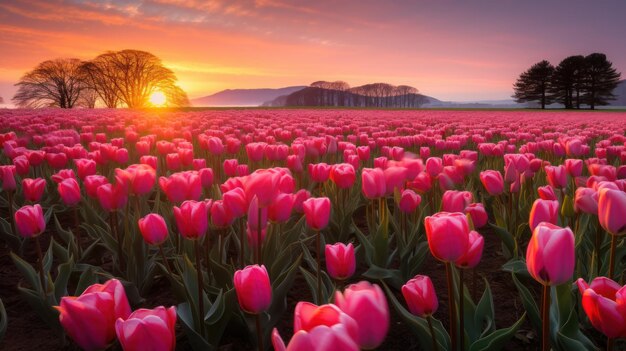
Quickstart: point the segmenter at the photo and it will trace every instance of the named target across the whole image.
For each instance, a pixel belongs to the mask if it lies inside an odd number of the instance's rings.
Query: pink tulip
[[[66,165],[68,161],[67,155],[64,153],[46,153],[45,156],[46,161],[51,168],[56,169],[60,169],[66,166]]]
[[[438,299],[433,285],[431,280],[428,276],[420,275],[416,275],[416,276],[403,285],[401,291],[411,313],[420,317],[426,318],[434,314],[438,308]]]
[[[331,206],[329,198],[325,197],[319,198],[310,198],[303,202],[303,208],[307,224],[311,228],[317,231],[324,229],[328,224],[330,216]]]
[[[224,228],[229,226],[233,223],[234,219],[228,208],[224,203],[223,200],[216,200],[212,202],[210,210],[210,215],[211,221],[213,225],[220,228]]]
[[[105,211],[110,212],[123,208],[127,203],[128,197],[126,192],[124,188],[118,184],[114,185],[110,184],[105,184],[97,187],[97,196],[101,206]]]
[[[168,177],[159,177],[159,183],[160,187],[167,196],[169,201],[175,203],[179,203],[188,200],[199,200],[202,194],[202,185],[200,177],[196,171],[187,171],[172,174]]]
[[[487,191],[491,196],[496,196],[501,194],[504,190],[504,180],[501,173],[495,170],[487,170],[480,173],[479,177],[483,185]]]
[[[559,207],[559,202],[555,200],[550,200],[536,199],[533,204],[530,214],[529,219],[529,224],[530,228],[534,231],[538,224],[542,222],[548,222],[553,224],[557,224]]]
[[[67,206],[75,206],[80,202],[81,198],[81,194],[80,187],[77,181],[73,178],[69,178],[64,180],[58,184],[58,191],[64,204]]]
[[[568,174],[564,165],[558,166],[548,166],[544,167],[548,183],[553,187],[563,189],[567,187]]]
[[[598,203],[598,218],[601,226],[608,232],[613,235],[621,235],[626,234],[626,193],[620,190],[606,189],[599,190]]]
[[[468,205],[473,202],[473,196],[471,192],[467,191],[462,191],[448,190],[443,194],[442,201],[442,211],[447,212],[463,212]]]
[[[331,278],[338,280],[345,280],[349,278],[354,274],[356,267],[356,262],[354,248],[351,242],[347,245],[341,243],[337,243],[333,245],[326,244],[325,249],[325,254],[327,271]]]
[[[84,180],[86,176],[95,175],[96,173],[96,163],[94,160],[88,159],[75,159],[74,162],[77,168],[78,177],[82,180]]]
[[[39,202],[41,199],[45,189],[46,183],[45,179],[41,178],[32,179],[28,178],[22,179],[22,189],[26,200],[32,202]]]
[[[106,177],[99,175],[93,175],[89,176],[86,176],[83,181],[84,187],[85,185],[86,192],[89,197],[94,198],[98,197],[97,192],[98,189],[101,185],[108,184],[108,180]]]
[[[426,160],[426,164],[425,165],[426,171],[431,177],[435,177],[440,174],[443,170],[443,162],[441,158],[437,157],[431,157]]]
[[[30,164],[27,157],[23,155],[22,155],[15,157],[12,161],[12,162],[15,167],[16,173],[21,176],[27,176],[30,170]]]
[[[379,168],[362,168],[362,191],[366,198],[370,199],[374,199],[379,198],[385,196],[386,189],[385,176],[383,170]]]
[[[210,209],[210,203],[203,201],[200,202],[189,200],[182,203],[180,207],[174,207],[173,211],[178,230],[182,236],[188,239],[194,240],[202,238],[206,234],[208,227],[208,216]]]
[[[151,245],[160,245],[167,239],[168,233],[168,228],[163,217],[155,213],[151,213],[142,218],[138,219],[138,225],[145,242]]]
[[[268,170],[257,170],[246,178],[244,184],[244,188],[248,201],[250,201],[256,196],[259,202],[260,207],[267,207],[274,199],[278,192],[279,186],[281,179],[281,174]]]
[[[210,189],[213,184],[214,178],[214,173],[212,169],[210,168],[202,168],[197,171],[200,178],[200,181],[202,188],[206,189]]]
[[[396,189],[399,191],[404,188],[407,177],[407,169],[404,167],[396,166],[392,166],[386,168],[383,172],[385,180],[385,195],[392,195]]]
[[[488,215],[482,203],[474,203],[467,206],[464,211],[465,214],[470,214],[474,228],[481,228],[485,226],[488,222]]]
[[[359,347],[353,339],[349,336],[348,331],[344,325],[340,323],[332,326],[320,325],[314,328],[309,332],[302,330],[295,332],[287,347],[276,329],[273,330],[272,337],[272,343],[275,351],[334,351],[338,350],[347,351],[358,351]]]
[[[268,208],[260,208],[259,212],[259,204],[255,196],[250,203],[248,210],[248,214],[247,219],[249,228],[254,231],[258,231],[260,224],[261,228],[259,229],[264,229],[267,227],[268,219]],[[260,219],[258,218],[260,214]]]
[[[590,285],[585,282],[583,278],[579,278],[576,282],[580,293],[582,296],[582,305],[585,312],[594,328],[598,330],[609,338],[617,338],[626,337],[626,287],[622,287],[617,283],[610,279],[605,277],[597,277],[592,281]]]
[[[344,312],[354,319],[358,326],[358,336],[356,340],[361,349],[374,349],[381,345],[388,332],[390,320],[388,304],[384,293],[378,285],[373,285],[366,281],[362,281],[358,283],[350,285],[344,290],[343,294],[337,290],[335,297],[336,305]]]
[[[533,278],[544,285],[559,285],[564,283],[571,279],[573,274],[575,261],[574,240],[574,235],[569,227],[563,228],[557,226],[551,223],[543,222],[538,224],[534,230],[527,249],[526,256],[526,262],[528,270]]]
[[[57,184],[63,181],[63,180],[72,178],[75,179],[76,177],[74,171],[71,169],[64,169],[60,170],[51,176],[51,179]]]
[[[597,215],[598,213],[598,192],[590,188],[580,187],[576,189],[574,201],[574,208],[576,212],[582,212]]]
[[[294,313],[294,333],[301,331],[310,332],[317,327],[321,325],[331,327],[337,324],[341,324],[345,327],[349,337],[354,340],[358,337],[358,326],[355,320],[334,304],[329,304],[318,306],[309,302],[304,302],[302,301],[297,303]]]
[[[223,163],[224,174],[229,177],[232,177],[236,176],[237,172],[237,167],[239,164],[237,159],[225,159]]]
[[[349,164],[344,163],[342,164],[336,164],[331,167],[330,178],[338,187],[344,189],[349,188],[355,183],[356,177],[355,168]]]
[[[182,164],[179,153],[170,153],[166,155],[166,166],[167,170],[172,171],[178,171],[182,168]]]
[[[14,217],[15,224],[20,235],[26,238],[34,238],[41,234],[45,230],[46,226],[42,208],[39,204],[32,206],[24,206],[15,212]]]
[[[469,245],[469,225],[466,216],[462,213],[458,213],[439,212],[432,216],[426,217],[424,221],[427,237],[430,249],[434,257],[441,261],[448,262],[453,262],[459,259],[467,252]]]
[[[305,189],[300,189],[299,191],[294,194],[294,198],[293,211],[297,213],[304,213],[303,206],[304,201],[305,201],[311,197],[311,195],[309,191]]]
[[[557,197],[552,186],[548,185],[545,186],[539,187],[538,187],[537,191],[541,199],[546,200],[557,200]]]
[[[250,143],[245,146],[246,152],[248,157],[251,162],[258,162],[262,160],[264,155],[264,150],[267,144],[263,143]]]
[[[176,312],[176,307],[167,308],[160,306],[152,310],[146,309],[139,309],[135,311],[126,319],[118,318],[115,324],[115,331],[118,339],[124,351],[157,350],[168,351],[175,350],[176,344],[176,339],[175,326],[177,317]]]
[[[398,208],[403,212],[408,214],[414,212],[421,203],[421,197],[412,190],[406,188],[402,193],[398,204]]]
[[[317,164],[309,164],[308,167],[309,174],[313,182],[322,183],[328,180],[330,175],[331,170],[331,166],[325,163],[319,163]]]
[[[235,188],[223,193],[222,198],[225,206],[234,218],[239,218],[243,216],[247,213],[248,208],[248,204],[244,190],[241,188]]]
[[[272,302],[272,289],[267,271],[264,265],[250,265],[241,270],[234,272],[234,285],[236,293],[241,309],[250,314],[258,314],[268,310]]]
[[[583,160],[581,159],[566,159],[564,163],[564,165],[568,174],[572,177],[577,177],[582,175],[583,165]]]
[[[469,236],[469,244],[468,249],[465,254],[455,261],[455,265],[461,268],[474,268],[479,262],[482,256],[484,245],[484,239],[482,235],[475,231],[470,231]]]
[[[294,198],[292,194],[281,193],[276,196],[273,202],[269,205],[268,210],[268,217],[270,221],[277,223],[285,222],[289,220],[293,208]]]
[[[0,175],[2,182],[2,187],[3,191],[13,191],[17,189],[17,184],[15,179],[16,167],[12,165],[10,166],[0,166]]]

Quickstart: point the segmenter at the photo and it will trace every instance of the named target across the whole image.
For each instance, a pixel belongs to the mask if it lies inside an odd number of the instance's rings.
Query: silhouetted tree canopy
[[[561,103],[567,108],[580,108],[582,101],[582,95],[585,88],[586,70],[585,58],[581,55],[577,55],[568,57],[561,61],[555,69],[551,82],[550,91],[555,102]]]
[[[609,101],[616,99],[612,92],[617,86],[619,82],[621,74],[616,71],[611,62],[606,59],[606,55],[599,53],[593,53],[585,57],[586,71],[586,92],[585,99],[592,110],[595,106],[608,105]]]
[[[80,97],[82,91],[85,87],[85,82],[80,69],[81,61],[77,59],[57,59],[42,62],[33,70],[25,74],[16,85],[19,88],[12,100],[16,106],[30,108],[50,107],[71,108],[75,106]]]
[[[549,85],[554,71],[554,68],[548,61],[544,60],[533,65],[526,71],[522,73],[514,85],[514,93],[513,98],[519,103],[538,101],[543,109],[553,101],[548,94]]]
[[[13,100],[18,107],[28,107],[33,108],[54,106],[64,108],[79,106],[93,108],[98,104],[111,108],[122,106],[133,108],[150,107],[149,98],[154,92],[162,92],[166,98],[166,106],[188,106],[189,102],[187,95],[176,83],[177,79],[174,73],[163,65],[159,58],[148,52],[136,50],[123,50],[114,52],[107,52],[90,61],[82,62],[77,59],[60,59],[42,62],[34,70],[29,72],[16,84],[19,88]]]

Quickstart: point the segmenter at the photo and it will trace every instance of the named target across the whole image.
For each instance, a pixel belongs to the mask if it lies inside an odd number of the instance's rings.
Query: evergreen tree
[[[550,91],[556,102],[563,104],[565,108],[570,109],[575,107],[580,108],[586,84],[586,64],[585,57],[581,55],[567,57],[561,61],[555,69],[552,79]]]
[[[614,68],[611,62],[606,59],[606,55],[599,53],[592,53],[584,58],[587,69],[585,89],[586,91],[585,100],[592,110],[597,106],[608,105],[609,101],[615,99],[613,91],[617,86],[619,82],[621,74]]]
[[[548,92],[549,85],[554,71],[554,68],[548,61],[544,60],[533,65],[526,71],[521,74],[514,86],[514,95],[512,96],[518,103],[522,103],[532,101],[539,101],[543,110],[546,105],[551,103],[552,99]]]

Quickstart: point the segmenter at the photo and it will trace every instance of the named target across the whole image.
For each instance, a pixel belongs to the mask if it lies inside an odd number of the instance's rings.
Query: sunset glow
[[[158,107],[164,106],[167,102],[166,97],[164,93],[160,91],[156,91],[150,95],[149,101],[153,106]]]

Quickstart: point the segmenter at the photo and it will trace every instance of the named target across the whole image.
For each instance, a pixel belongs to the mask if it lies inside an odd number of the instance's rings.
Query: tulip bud
[[[331,206],[329,198],[325,197],[320,198],[310,198],[303,202],[303,208],[307,224],[311,228],[317,231],[324,229],[328,224],[330,216]]]
[[[461,268],[474,268],[479,262],[482,256],[483,249],[484,245],[484,237],[477,232],[472,230],[469,234],[469,242],[468,249],[465,254],[455,261],[455,265]]]
[[[448,262],[453,262],[460,258],[467,252],[469,244],[469,225],[466,216],[461,213],[457,213],[439,212],[432,216],[426,217],[424,221],[428,241],[431,252],[435,258],[441,261]]]
[[[75,206],[80,202],[81,198],[81,194],[79,185],[77,181],[73,178],[67,178],[58,184],[58,191],[64,204],[67,206]]]
[[[272,289],[267,271],[264,265],[251,265],[239,270],[234,273],[234,285],[236,293],[241,309],[250,314],[258,314],[269,309],[272,301]]]
[[[544,285],[559,285],[568,281],[573,275],[575,261],[574,240],[574,235],[569,227],[563,228],[557,226],[551,223],[543,222],[537,225],[534,230],[527,249],[526,258],[527,269],[533,278]]]
[[[202,238],[205,235],[208,228],[208,215],[210,208],[210,203],[203,201],[199,202],[195,201],[184,201],[179,208],[178,206],[173,208],[174,215],[179,232],[184,237],[188,239],[194,240]]]
[[[374,199],[379,198],[385,196],[386,189],[385,176],[383,170],[379,168],[369,169],[371,168],[363,168],[362,173],[362,191],[366,198],[370,199]]]
[[[601,226],[608,232],[613,235],[621,235],[626,234],[626,193],[619,190],[607,189],[599,189],[598,206],[598,218]]]
[[[160,306],[152,310],[146,309],[139,309],[135,311],[126,319],[118,318],[115,324],[115,329],[117,337],[124,351],[153,350],[171,351],[176,349],[176,339],[175,326],[177,317],[176,312],[176,307],[167,308]]]
[[[398,206],[401,211],[405,213],[413,213],[420,204],[421,202],[421,197],[412,190],[406,188],[402,193],[398,202]]]
[[[504,190],[504,180],[501,173],[495,170],[487,170],[480,173],[479,177],[483,185],[487,191],[491,196],[496,196],[501,194]]]
[[[438,308],[438,299],[433,285],[431,279],[427,276],[421,275],[417,275],[404,285],[403,284],[401,291],[411,313],[423,318],[427,318],[436,312]]]
[[[346,245],[342,243],[337,243],[333,245],[326,244],[325,249],[325,254],[327,271],[331,278],[338,280],[344,280],[349,278],[354,274],[356,267],[356,262],[354,248],[352,244],[350,243]]]
[[[141,233],[144,239],[148,244],[153,245],[160,245],[166,240],[168,233],[168,229],[164,219],[159,214],[151,213],[142,218],[138,219],[138,225]]]
[[[42,208],[39,204],[32,206],[24,206],[15,212],[14,219],[17,229],[20,235],[26,238],[32,238],[38,236],[45,230],[46,226]]]
[[[534,202],[530,212],[529,221],[530,230],[534,230],[539,223],[544,222],[548,222],[553,224],[557,224],[558,216],[559,205],[558,201],[554,200],[548,200],[538,199],[534,201]]]
[[[582,298],[582,306],[590,321],[594,328],[598,330],[609,338],[618,338],[626,336],[626,316],[625,312],[626,302],[626,288],[621,286],[617,283],[610,279],[605,277],[596,277],[589,286],[582,278],[579,278],[576,283]]]
[[[29,179],[31,178],[26,178],[22,180],[22,188],[24,195],[25,200],[32,202],[39,202],[41,199],[46,186],[46,182],[44,178]]]

